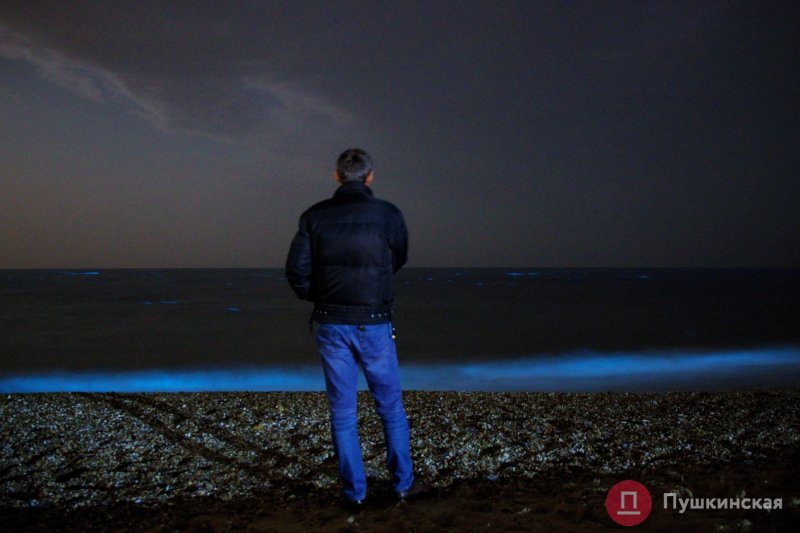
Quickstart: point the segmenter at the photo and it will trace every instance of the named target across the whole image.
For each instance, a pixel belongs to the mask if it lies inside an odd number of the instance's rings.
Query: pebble
[[[63,505],[73,507],[130,501],[150,505],[185,497],[208,496],[228,501],[267,494],[292,499],[299,484],[318,489],[338,491],[338,472],[330,438],[328,403],[324,392],[216,392],[212,393],[79,393],[7,394],[0,399],[0,505],[14,507]],[[529,479],[551,470],[588,469],[600,476],[632,471],[667,472],[689,464],[704,465],[749,460],[771,450],[800,445],[800,391],[690,392],[652,394],[593,393],[508,393],[405,391],[404,400],[410,424],[415,475],[441,488],[465,479]],[[359,421],[365,470],[388,484],[382,426],[368,391],[359,392]]]

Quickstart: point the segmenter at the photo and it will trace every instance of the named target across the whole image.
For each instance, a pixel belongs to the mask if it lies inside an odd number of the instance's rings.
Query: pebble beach
[[[779,530],[799,520],[798,445],[800,441],[800,389],[731,392],[619,393],[504,393],[407,391],[403,394],[409,419],[416,475],[432,484],[433,490],[420,501],[395,502],[385,467],[382,427],[368,392],[359,392],[359,422],[364,460],[369,482],[368,508],[357,516],[340,507],[336,461],[330,441],[327,400],[323,392],[103,393],[6,394],[0,400],[2,435],[0,471],[0,514],[6,530],[186,531],[431,530],[536,530],[546,527],[576,530],[615,528],[604,507],[605,494],[616,481],[634,478],[649,487],[655,504],[648,525],[663,530],[699,527],[714,530]],[[711,510],[682,513],[661,507],[661,494],[669,492],[685,496],[783,498],[781,510]]]

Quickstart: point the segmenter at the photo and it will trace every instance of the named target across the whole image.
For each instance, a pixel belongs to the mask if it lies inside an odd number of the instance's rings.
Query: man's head
[[[339,156],[336,166],[336,178],[340,183],[359,182],[369,185],[371,183],[373,175],[373,165],[371,157],[363,150],[359,149],[348,149]]]

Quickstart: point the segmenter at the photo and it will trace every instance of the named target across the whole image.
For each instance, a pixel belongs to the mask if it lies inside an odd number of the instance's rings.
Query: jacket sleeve
[[[291,243],[285,266],[285,273],[291,287],[294,291],[298,298],[309,300],[312,298],[311,291],[312,257],[310,234],[310,225],[308,216],[305,212],[300,218],[299,224],[299,228]]]
[[[393,226],[393,230],[390,239],[390,245],[392,253],[393,271],[394,273],[398,272],[408,259],[408,232],[401,212],[397,210]]]

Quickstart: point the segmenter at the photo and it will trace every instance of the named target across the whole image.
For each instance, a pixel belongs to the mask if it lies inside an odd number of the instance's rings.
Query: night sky
[[[0,268],[225,267],[281,267],[302,210],[334,192],[333,167],[339,153],[350,146],[366,148],[376,162],[374,193],[397,204],[405,214],[411,237],[409,266],[666,267],[800,267],[800,3],[796,2],[153,2],[5,2],[0,15]]]

